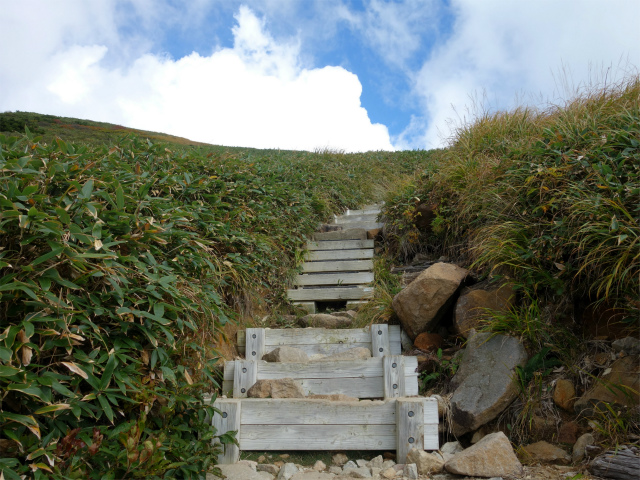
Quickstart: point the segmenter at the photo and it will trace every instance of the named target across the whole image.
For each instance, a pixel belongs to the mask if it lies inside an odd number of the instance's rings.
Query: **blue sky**
[[[309,150],[328,148],[350,151],[432,148],[446,146],[456,125],[473,120],[481,111],[512,108],[522,104],[543,108],[564,101],[581,88],[624,79],[640,67],[640,0],[393,0],[95,0],[3,0],[3,34],[0,40],[0,111],[22,110],[92,119],[174,134],[205,142],[224,145]]]

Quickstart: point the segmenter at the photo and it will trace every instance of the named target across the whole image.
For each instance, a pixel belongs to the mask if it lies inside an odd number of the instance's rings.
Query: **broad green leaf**
[[[71,408],[72,407],[68,404],[54,404],[56,405],[51,405],[43,407],[35,411],[34,414],[40,414],[52,412],[62,410],[67,410]]]
[[[111,423],[113,423],[113,418],[114,418],[112,409],[107,399],[106,398],[103,394],[98,394],[97,398],[103,410],[103,411]]]
[[[93,191],[94,183],[93,179],[89,179],[82,188],[81,193],[82,193],[82,197],[86,199],[90,198]]]
[[[7,377],[12,376],[18,373],[20,370],[17,368],[9,366],[0,366],[0,377]]]
[[[106,390],[109,384],[115,368],[116,364],[116,359],[115,354],[111,353],[107,362],[100,381],[100,390]]]
[[[121,184],[120,186],[119,183],[116,189],[116,205],[118,210],[120,211],[124,210],[125,203],[124,194]]]
[[[0,345],[0,360],[4,362],[10,362],[13,352],[10,348],[2,347]]]

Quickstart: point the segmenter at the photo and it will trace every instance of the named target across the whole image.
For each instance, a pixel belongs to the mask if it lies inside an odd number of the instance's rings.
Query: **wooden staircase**
[[[418,396],[417,357],[401,355],[402,333],[398,325],[377,324],[361,329],[346,329],[336,330],[317,328],[295,329],[268,329],[254,328],[238,333],[238,344],[246,359],[225,362],[223,390],[230,398],[223,397],[215,399],[216,412],[212,420],[218,435],[235,430],[239,445],[225,445],[218,463],[236,463],[242,450],[397,450],[397,462],[402,464],[411,448],[438,450],[438,411],[436,399]],[[365,400],[346,401],[306,398],[246,398],[250,388],[259,380],[290,378],[299,383],[306,395],[322,395],[343,394]],[[328,359],[303,363],[269,363],[260,359],[279,345],[299,348],[309,355],[341,353],[355,347],[365,347],[371,351],[372,357],[360,360],[338,361]]]
[[[367,233],[382,228],[382,223],[376,222],[380,211],[379,205],[373,205],[361,210],[347,210],[342,216],[335,216],[329,227],[338,229],[330,232],[317,232],[307,246],[307,253],[302,268],[302,273],[295,279],[295,288],[288,290],[288,297],[294,304],[302,306],[311,313],[315,313],[318,302],[347,301],[347,308],[365,302],[373,295],[373,289],[370,285],[374,279],[373,270],[374,240],[369,238]]]

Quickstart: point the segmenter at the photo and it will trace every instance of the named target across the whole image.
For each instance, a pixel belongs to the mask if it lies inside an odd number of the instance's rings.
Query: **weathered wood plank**
[[[349,216],[356,215],[379,214],[381,209],[377,208],[370,208],[370,209],[348,210],[343,214]]]
[[[373,249],[354,249],[350,250],[325,250],[311,251],[307,252],[305,258],[307,262],[320,261],[343,260],[360,260],[373,258],[374,254]]]
[[[360,249],[374,249],[374,240],[343,240],[334,241],[328,240],[326,241],[316,241],[308,242],[307,249],[311,251],[328,250]]]
[[[312,274],[298,275],[295,280],[295,284],[303,286],[324,285],[365,285],[374,281],[374,274],[371,272],[360,272],[358,273],[346,273],[324,274]]]
[[[344,260],[346,261],[322,262],[303,262],[302,269],[304,273],[327,272],[338,272],[351,271],[355,272],[360,271],[373,271],[373,264],[372,260],[350,260],[352,261]]]
[[[397,443],[396,450],[396,462],[404,464],[408,453],[413,447],[424,451],[424,404],[420,399],[404,398],[398,398],[396,401]]]
[[[340,424],[353,425],[367,425],[372,423],[396,425],[395,417],[396,413],[394,401],[365,400],[357,402],[331,401],[307,399],[289,399],[285,402],[279,399],[243,399],[242,424],[257,424],[268,425],[276,423],[295,425],[336,425]],[[373,416],[377,419],[372,421]]]
[[[372,356],[377,357],[382,357],[386,355],[390,354],[390,344],[388,328],[388,324],[374,324],[371,327],[372,349],[371,347]]]
[[[368,230],[382,228],[384,224],[381,222],[369,221],[371,222],[361,221],[357,222],[338,224],[345,229],[363,229]]]
[[[248,353],[245,358],[254,361],[261,360],[263,355],[266,353],[265,348],[265,329],[261,328],[246,328],[246,339],[245,341]]]
[[[328,354],[326,352],[336,353],[359,346],[364,346],[371,349],[371,339],[370,326],[360,329],[342,329],[338,330],[319,328],[291,329],[265,329],[265,353],[269,352],[278,346],[294,346],[302,349],[309,354]],[[388,325],[390,354],[395,355],[401,354],[401,330],[399,325]],[[246,330],[239,330],[237,334],[237,342],[240,353],[244,354],[246,342]],[[328,346],[319,350],[315,347],[320,345]]]
[[[347,228],[339,231],[323,232],[318,232],[313,234],[313,239],[317,241],[330,240],[367,240],[367,233],[365,229],[360,228],[356,229],[351,228]]]
[[[298,301],[312,300],[317,301],[348,300],[358,300],[373,297],[373,287],[361,287],[357,286],[355,287],[317,288],[291,289],[287,291],[289,300]]]
[[[334,219],[334,224],[346,224],[362,222],[376,222],[377,220],[378,213],[372,213],[361,214],[357,215],[352,215],[340,216]]]
[[[241,401],[238,399],[225,399],[223,402],[217,401],[213,404],[220,412],[213,415],[212,423],[218,433],[221,434],[232,431],[241,432]],[[236,463],[239,459],[239,446],[232,444],[222,446],[223,452],[218,457],[218,463],[225,464]],[[214,444],[219,443],[219,440],[214,438],[213,441]],[[235,438],[239,438],[238,434]]]
[[[306,399],[242,399],[240,432],[238,436],[241,450],[306,450],[393,449],[398,447],[398,415],[397,398],[382,401],[336,402]],[[439,449],[437,406],[435,399],[418,397],[401,399],[418,405],[413,412],[419,429],[421,417],[423,421],[423,445],[426,450],[435,450]],[[235,399],[218,399],[215,404],[216,408],[226,413],[228,403],[233,403]],[[220,434],[229,430],[221,422],[220,415],[216,414],[213,420]],[[368,436],[386,439],[382,446],[378,442],[367,440]],[[414,443],[421,441],[419,434],[415,434]],[[418,412],[422,407],[422,415]]]
[[[409,367],[410,373],[408,376],[405,367],[404,357],[400,355],[388,355],[383,358],[383,371],[384,379],[383,383],[384,389],[384,397],[387,398],[401,397],[407,395],[407,384],[410,386],[409,390],[415,390],[411,387],[413,384],[412,380],[405,377],[416,375],[416,384],[417,382],[417,373],[414,368]]]
[[[247,398],[247,392],[255,383],[257,379],[258,366],[258,362],[250,360],[239,360],[234,362],[233,371],[233,398]]]
[[[241,450],[383,450],[395,448],[395,426],[391,425],[242,425],[240,435]]]
[[[386,356],[372,359],[346,362],[311,362],[307,364],[234,361],[225,362],[223,385],[223,393],[233,390],[235,399],[247,395],[232,382],[238,377],[237,368],[247,368],[246,363],[256,364],[257,374],[249,386],[243,385],[246,391],[257,380],[291,378],[299,382],[306,394],[335,394],[340,393],[360,398],[385,398],[385,378],[383,363]],[[397,385],[402,385],[402,389],[394,389],[399,392],[403,391],[405,395],[418,395],[418,388],[417,357],[400,357],[406,363],[397,368],[403,372],[398,374]],[[246,375],[252,374],[248,368]]]

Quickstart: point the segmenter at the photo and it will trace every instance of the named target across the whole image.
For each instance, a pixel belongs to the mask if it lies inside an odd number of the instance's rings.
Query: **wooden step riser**
[[[374,275],[370,272],[365,272],[361,273],[326,274],[313,274],[299,275],[295,280],[295,285],[303,286],[352,285],[366,285],[374,281]]]
[[[374,249],[374,240],[339,240],[333,241],[327,240],[329,241],[315,241],[307,243],[307,249],[311,251],[324,250],[339,250],[362,249]]]
[[[338,402],[298,399],[218,399],[214,405],[220,412],[214,415],[213,423],[219,434],[238,430],[239,447],[231,444],[223,447],[225,451],[218,459],[219,463],[234,463],[239,459],[239,450],[386,450],[397,449],[397,462],[403,463],[410,448],[414,447],[423,450],[435,450],[439,449],[437,401],[429,398],[401,398],[383,401]]]
[[[373,271],[373,260],[343,260],[345,261],[307,262],[302,265],[302,271],[305,273],[330,272],[346,272]]]
[[[356,286],[354,287],[345,287],[341,288],[337,287],[321,288],[304,288],[293,290],[288,290],[288,298],[293,301],[327,301],[358,300],[373,298],[373,287],[364,287]]]
[[[352,250],[324,250],[307,252],[305,259],[307,262],[320,261],[347,260],[353,260],[372,259],[374,255],[373,249],[354,249]]]

